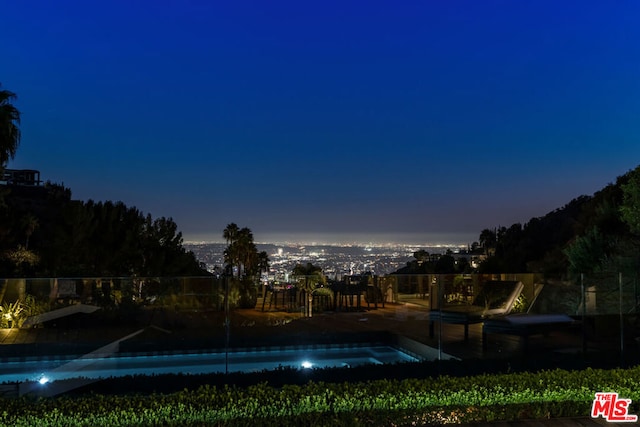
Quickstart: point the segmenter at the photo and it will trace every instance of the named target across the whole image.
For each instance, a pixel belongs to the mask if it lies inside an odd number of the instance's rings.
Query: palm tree
[[[259,276],[262,272],[268,272],[270,267],[270,265],[268,255],[266,251],[262,251],[257,254],[257,267]]]
[[[239,228],[236,223],[230,223],[223,231],[223,237],[227,242],[228,246],[224,253],[224,258],[228,268],[230,269],[231,275],[233,275],[233,269],[237,256],[236,250],[237,248],[235,244],[238,238]]]
[[[293,268],[293,275],[298,279],[298,287],[303,291],[306,296],[304,303],[305,309],[305,317],[312,317],[313,293],[319,285],[324,285],[326,282],[326,278],[323,273],[321,267],[313,265],[312,263],[307,263],[306,265],[298,264]]]
[[[7,90],[0,89],[0,172],[3,168],[8,160],[14,158],[20,142],[20,130],[18,125],[20,124],[20,113],[12,103],[17,97],[14,93]]]
[[[229,245],[236,241],[238,237],[239,227],[234,223],[229,223],[223,232],[223,236]]]
[[[253,239],[252,231],[246,227],[239,229],[235,223],[230,223],[223,232],[223,237],[228,241],[228,246],[224,253],[226,263],[232,273],[235,266],[238,272],[238,277],[255,274],[258,268],[258,254],[256,246]]]
[[[255,271],[255,267],[257,264],[257,249],[253,239],[253,234],[249,228],[243,227],[238,233],[238,238],[236,243],[237,247],[237,253],[238,275],[241,276],[241,269],[243,275],[251,274]]]

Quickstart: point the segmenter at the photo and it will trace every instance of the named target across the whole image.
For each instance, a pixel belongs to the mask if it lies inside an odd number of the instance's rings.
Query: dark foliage
[[[550,276],[563,276],[566,269],[566,260],[563,255],[561,249],[573,238],[580,227],[580,220],[584,213],[593,202],[593,198],[588,196],[582,196],[573,200],[565,206],[538,218],[533,218],[523,226],[517,222],[508,228],[502,227],[498,228],[496,241],[494,245],[494,255],[489,257],[480,267],[480,273],[509,273],[530,272],[543,273]]]
[[[483,230],[484,236],[483,242],[489,241],[490,246],[487,251],[490,255],[480,266],[479,273],[510,273],[527,272],[542,273],[547,277],[567,278],[571,276],[572,257],[576,256],[577,252],[568,249],[586,235],[595,235],[594,229],[606,244],[606,247],[593,248],[594,244],[590,246],[593,250],[591,254],[579,253],[585,260],[591,256],[587,263],[592,268],[597,269],[603,257],[607,258],[627,247],[634,247],[628,225],[623,221],[620,211],[623,205],[624,193],[623,188],[629,181],[633,171],[618,178],[615,184],[611,184],[591,196],[581,196],[573,200],[566,205],[542,217],[532,219],[524,225],[514,224],[508,228],[500,227],[495,230],[495,241],[488,238],[487,230]]]
[[[170,218],[153,219],[150,215],[145,215],[134,207],[128,207],[121,202],[101,202],[72,200],[70,190],[60,185],[48,183],[42,187],[7,186],[3,205],[0,209],[1,224],[0,229],[0,275],[7,277],[21,276],[152,276],[199,275],[205,274],[192,252],[187,252],[182,245],[182,237],[175,222]],[[37,262],[33,264],[17,264],[6,256],[18,250],[25,250],[25,244],[29,244],[26,252],[37,256]]]
[[[583,195],[572,200],[568,204],[541,217],[533,218],[523,225],[516,223],[508,227],[501,226],[482,230],[479,236],[479,243],[474,242],[470,256],[478,256],[483,259],[477,271],[484,274],[538,272],[549,278],[569,278],[575,274],[576,263],[571,258],[582,259],[581,268],[586,264],[589,268],[585,273],[613,268],[619,271],[630,265],[636,268],[640,263],[633,254],[640,246],[640,236],[632,230],[633,224],[639,223],[640,213],[638,209],[640,197],[640,167],[617,178],[615,184],[610,184],[591,196]],[[454,262],[446,255],[429,255],[424,249],[414,253],[415,259],[395,273],[402,274],[465,273],[471,272],[469,263]]]

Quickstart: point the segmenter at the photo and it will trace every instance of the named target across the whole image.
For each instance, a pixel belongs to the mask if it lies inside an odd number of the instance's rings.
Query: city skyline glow
[[[464,247],[478,241],[478,236],[471,233],[445,234],[429,233],[357,233],[302,233],[254,233],[255,243],[266,244],[289,244],[315,246],[327,245],[344,246],[350,245],[359,246],[397,246],[395,245],[426,247]],[[193,236],[194,238],[185,239],[186,243],[192,244],[203,243],[226,243],[220,232],[220,236],[212,235]]]

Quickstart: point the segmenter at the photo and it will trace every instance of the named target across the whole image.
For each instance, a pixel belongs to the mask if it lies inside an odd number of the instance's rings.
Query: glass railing
[[[5,362],[17,360],[72,359],[88,355],[113,356],[209,353],[235,355],[262,352],[276,348],[280,351],[303,351],[310,348],[326,349],[325,356],[330,359],[330,348],[387,346],[419,360],[454,357],[460,359],[489,358],[514,358],[557,351],[569,346],[581,356],[603,343],[612,358],[637,350],[640,293],[637,278],[616,274],[583,276],[573,281],[553,281],[536,274],[466,275],[447,274],[355,276],[339,281],[319,280],[318,276],[289,277],[288,282],[224,277],[104,277],[82,278],[20,278],[0,279],[0,359]],[[396,359],[373,354],[364,359],[389,364]],[[523,353],[522,342],[530,347]]]
[[[487,306],[493,303],[486,291],[498,282],[522,282],[522,287],[508,312],[561,313],[574,316],[587,315],[635,315],[640,305],[640,287],[636,278],[625,276],[619,273],[582,276],[573,281],[546,280],[541,274],[431,274],[417,275],[357,276],[338,282],[306,283],[303,277],[295,277],[287,282],[265,281],[252,278],[242,279],[209,276],[205,277],[106,277],[80,278],[16,278],[0,279],[0,303],[4,309],[0,328],[22,327],[27,318],[79,304],[95,306],[105,311],[125,313],[148,310],[171,312],[221,312],[227,310],[252,310],[258,313],[288,313],[305,315],[304,307],[311,305],[313,313],[375,310],[379,308],[393,308],[402,305],[431,310],[466,305]]]

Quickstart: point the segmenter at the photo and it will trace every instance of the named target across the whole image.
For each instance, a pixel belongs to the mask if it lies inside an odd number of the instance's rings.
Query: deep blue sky
[[[299,233],[349,238],[400,240],[413,233],[413,240],[472,242],[483,228],[522,222],[543,215],[582,194],[592,194],[640,163],[640,1],[623,1],[358,1],[150,1],[20,0],[0,5],[0,83],[19,95],[23,138],[17,157],[8,167],[40,169],[44,179],[66,184],[77,199],[120,200],[155,216],[174,217],[186,239],[219,238],[228,222],[250,227],[258,241]]]

